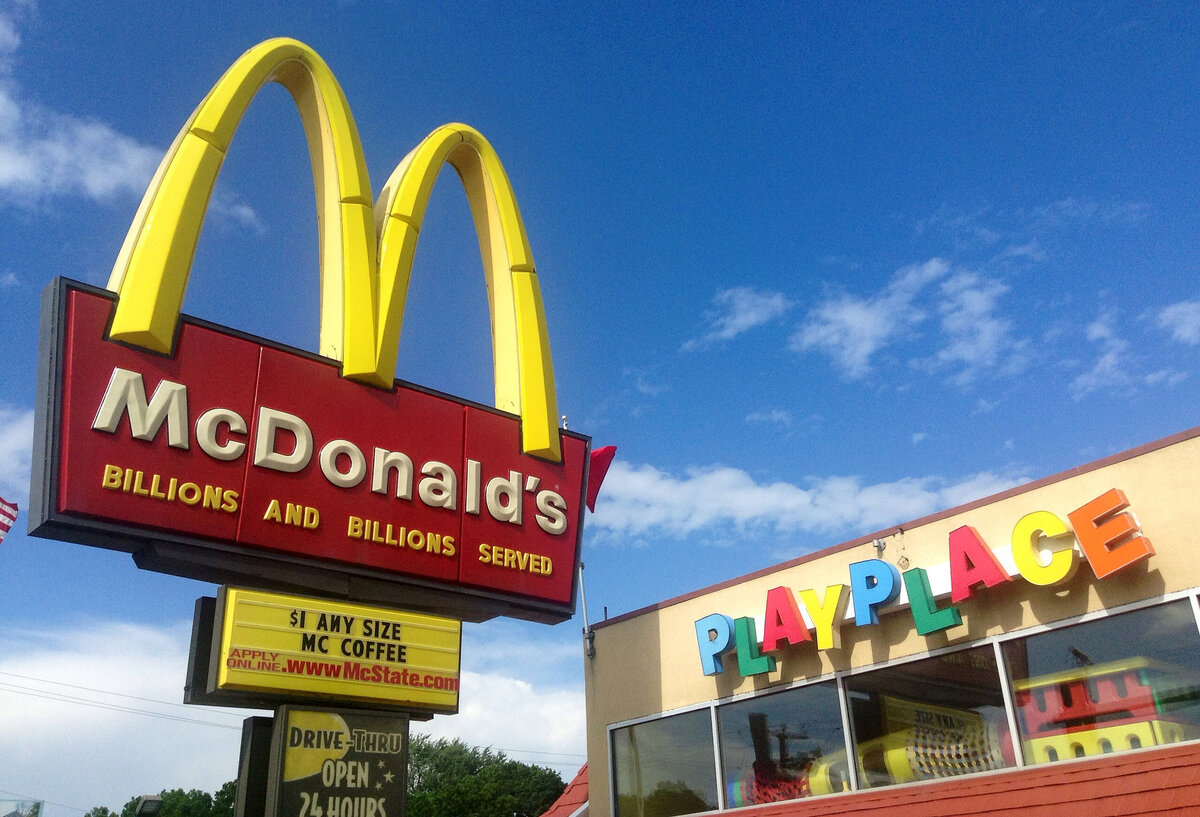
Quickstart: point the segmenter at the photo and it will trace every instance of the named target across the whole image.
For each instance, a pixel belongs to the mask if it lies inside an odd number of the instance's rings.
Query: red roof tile
[[[587,764],[585,763],[574,778],[567,786],[563,793],[540,817],[572,817],[576,815],[580,817],[585,814],[588,801],[588,785]]]
[[[814,799],[749,807],[738,812],[746,817],[838,817],[869,814],[873,817],[962,817],[984,815],[995,817],[1127,817],[1131,815],[1169,815],[1173,817],[1200,814],[1200,745],[1186,744],[1181,746],[1115,755],[1093,759],[1041,765],[1019,770]]]
[[[756,806],[736,810],[739,817],[922,817],[1184,817],[1200,814],[1200,744],[1188,744],[1077,761],[1070,761],[949,780]],[[541,817],[583,817],[588,796],[586,763],[558,800]]]

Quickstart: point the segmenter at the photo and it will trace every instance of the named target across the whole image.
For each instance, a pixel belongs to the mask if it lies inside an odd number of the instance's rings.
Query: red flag
[[[2,542],[5,536],[10,530],[17,518],[18,508],[16,503],[10,503],[0,497],[0,542]]]
[[[594,512],[594,507],[601,485],[614,458],[617,450],[617,446],[605,446],[591,451],[586,496],[586,506],[588,510]]]

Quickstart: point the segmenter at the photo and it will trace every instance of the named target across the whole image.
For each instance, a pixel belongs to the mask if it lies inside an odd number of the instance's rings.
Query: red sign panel
[[[173,355],[167,358],[105,339],[112,295],[57,281],[47,296],[41,431],[45,462],[35,476],[35,533],[135,552],[154,568],[221,582],[252,574],[266,584],[477,618],[503,613],[541,620],[559,620],[572,615],[589,441],[580,435],[562,431],[563,463],[552,463],[521,453],[519,417],[399,383],[389,392],[341,379],[336,363],[192,320],[182,321]]]

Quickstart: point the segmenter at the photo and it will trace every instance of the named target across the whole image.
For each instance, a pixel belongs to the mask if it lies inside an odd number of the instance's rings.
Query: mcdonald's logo
[[[374,205],[357,129],[342,90],[324,60],[299,41],[280,39],[259,44],[236,61],[187,120],[153,177],[117,258],[106,291],[60,279],[49,285],[43,300],[43,375],[37,435],[43,456],[34,480],[31,532],[133,552],[139,566],[214,581],[303,590],[369,603],[398,604],[476,620],[500,613],[558,621],[572,615],[590,443],[587,437],[558,428],[553,369],[536,270],[512,187],[495,151],[480,133],[461,123],[437,128],[400,162]],[[235,131],[257,91],[270,80],[285,85],[297,104],[309,146],[318,208],[321,306],[319,355],[306,354],[180,314],[209,197]],[[395,381],[397,350],[414,254],[433,183],[446,163],[458,171],[474,218],[489,297],[495,378],[495,409]]]

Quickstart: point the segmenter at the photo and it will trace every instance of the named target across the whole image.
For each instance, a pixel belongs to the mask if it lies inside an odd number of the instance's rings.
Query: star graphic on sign
[[[382,782],[377,782],[376,785],[376,789],[380,791],[383,787],[383,786]]]
[[[382,759],[378,761],[378,765],[380,769],[384,769],[385,767],[385,763]]]
[[[384,776],[384,780],[389,783],[393,782],[394,776],[391,772],[386,772]]]

